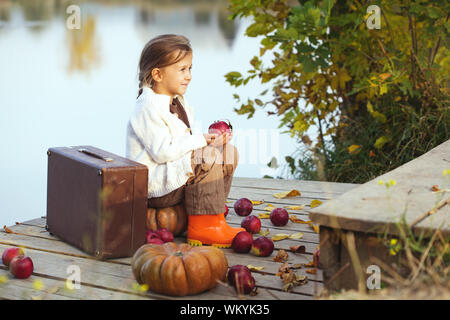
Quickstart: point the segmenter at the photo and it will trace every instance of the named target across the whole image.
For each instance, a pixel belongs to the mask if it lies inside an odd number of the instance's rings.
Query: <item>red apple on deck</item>
[[[158,229],[156,232],[161,240],[165,243],[166,242],[173,242],[174,238],[173,234],[169,230],[165,228],[160,228],[162,229]]]
[[[245,231],[240,231],[242,232],[237,233],[235,237],[233,238],[231,246],[234,251],[238,253],[248,253],[250,250],[253,242],[253,238],[251,234],[250,233]]]
[[[20,255],[24,255],[24,251],[21,248],[15,247],[11,248],[9,248],[5,249],[2,255],[2,261],[5,266],[9,266],[12,259],[17,256]]]
[[[241,295],[242,293],[247,294],[251,292],[255,286],[255,281],[251,274],[251,272],[246,266],[240,265],[233,265],[229,270],[227,274],[227,278],[229,283],[238,291]]]
[[[261,220],[257,217],[253,215],[249,215],[243,219],[241,223],[241,227],[245,228],[247,232],[249,232],[253,234],[259,232],[261,228]]]
[[[159,238],[152,238],[148,240],[147,239],[147,244],[158,244],[156,245],[164,244],[164,241]]]
[[[273,225],[274,224],[276,226],[285,226],[289,220],[289,215],[286,209],[282,208],[277,208],[273,210],[272,210],[270,215],[270,219]]]
[[[253,205],[251,201],[249,199],[245,198],[239,198],[234,204],[234,209],[237,215],[238,214],[240,216],[247,216],[251,213],[253,209]]]
[[[231,133],[232,131],[232,127],[231,123],[227,120],[229,122],[221,121],[216,121],[212,124],[209,126],[208,131],[209,134],[216,134],[220,135],[224,133]]]
[[[161,240],[157,232],[151,230],[147,230],[146,233],[146,243],[151,243],[150,241],[154,239],[158,239]]]
[[[271,255],[274,249],[274,244],[272,240],[266,237],[262,236],[253,241],[253,243],[251,249],[251,251],[254,255],[264,257]]]
[[[17,256],[11,260],[10,265],[9,267],[11,272],[16,278],[25,279],[29,277],[32,273],[34,269],[33,263],[30,257],[26,257],[22,255]]]

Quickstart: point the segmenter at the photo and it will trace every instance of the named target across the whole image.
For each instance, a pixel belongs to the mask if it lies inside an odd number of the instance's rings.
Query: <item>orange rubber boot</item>
[[[236,233],[230,231],[225,225],[221,223],[220,215],[212,214],[214,215],[188,215],[187,240],[189,245],[197,246],[206,245],[210,245],[221,248],[227,248],[231,247],[231,243]]]
[[[233,233],[234,234],[233,238],[238,233],[242,231],[247,231],[243,228],[234,228],[228,225],[227,221],[226,223],[225,215],[223,213],[218,215],[219,217],[220,224],[229,230],[229,232]]]

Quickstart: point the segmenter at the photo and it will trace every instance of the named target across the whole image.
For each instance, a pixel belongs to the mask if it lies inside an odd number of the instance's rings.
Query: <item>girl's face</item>
[[[185,57],[176,63],[162,68],[157,68],[153,69],[152,76],[154,82],[153,89],[156,93],[160,94],[164,94],[169,96],[173,98],[176,95],[184,95],[191,80],[192,57],[192,53],[188,53]]]

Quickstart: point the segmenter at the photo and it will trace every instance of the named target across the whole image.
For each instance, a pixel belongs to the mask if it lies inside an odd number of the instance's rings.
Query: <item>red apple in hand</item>
[[[2,261],[5,266],[9,266],[12,259],[17,256],[20,255],[24,255],[24,251],[20,248],[16,247],[12,248],[9,248],[5,249],[2,255]]]
[[[249,199],[245,198],[240,198],[242,199],[238,199],[234,204],[234,209],[237,215],[238,214],[240,216],[247,216],[251,213],[253,209],[253,205],[251,201]]]
[[[216,134],[220,135],[224,133],[231,133],[232,129],[232,126],[230,122],[228,120],[228,123],[224,121],[215,121],[214,123],[209,126],[208,131],[209,134]]]
[[[251,234],[250,233],[245,231],[240,231],[242,232],[237,233],[235,237],[233,238],[231,246],[234,251],[238,253],[248,253],[250,250],[253,242],[253,238]]]
[[[251,251],[254,255],[264,257],[271,255],[274,249],[274,244],[272,240],[266,237],[262,236],[253,241],[253,243],[251,249]]]
[[[273,225],[274,224],[276,226],[285,226],[289,220],[289,215],[286,209],[282,208],[277,208],[273,210],[272,210],[270,215],[270,219]]]
[[[257,233],[260,231],[261,227],[261,220],[257,217],[253,215],[250,215],[243,219],[241,223],[241,227],[245,228],[247,232],[254,233],[252,234]]]
[[[227,278],[229,283],[241,294],[247,294],[251,292],[255,286],[255,281],[251,274],[251,272],[246,266],[240,265],[233,265],[229,270],[227,274]]]
[[[11,272],[16,278],[25,279],[29,277],[32,273],[34,269],[33,263],[30,257],[26,257],[22,255],[19,255],[12,259],[9,267]]]
[[[160,228],[162,229],[158,229],[156,232],[161,240],[165,243],[166,242],[173,242],[174,238],[173,234],[169,230],[165,228]]]

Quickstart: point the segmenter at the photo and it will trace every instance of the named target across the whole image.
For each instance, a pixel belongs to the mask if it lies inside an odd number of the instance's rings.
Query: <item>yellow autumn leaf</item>
[[[267,236],[270,232],[270,230],[268,229],[264,230],[266,231],[260,230],[258,233],[263,236]]]
[[[289,238],[290,235],[288,234],[277,234],[272,237],[272,241],[278,241]]]
[[[260,271],[265,268],[263,267],[265,266],[259,266],[247,265],[247,268],[251,270],[249,271]]]
[[[292,210],[301,210],[303,209],[303,205],[293,206],[294,205],[290,205],[288,206],[284,206],[284,208]]]
[[[288,197],[293,197],[301,195],[300,191],[293,189],[294,190],[279,193],[272,195],[275,197],[279,199],[282,199]]]
[[[361,146],[359,145],[354,145],[356,144],[352,145],[347,148],[349,153],[352,154],[358,154],[361,150]]]
[[[270,218],[270,214],[265,213],[262,213],[258,214],[258,217],[261,219],[268,219]]]
[[[311,201],[310,207],[313,208],[314,208],[322,204],[322,201],[314,199],[314,200]]]
[[[382,84],[384,85],[381,85],[379,90],[379,94],[382,95],[388,92],[388,88],[386,84]]]
[[[308,224],[313,228],[313,230],[317,233],[319,233],[319,226],[315,225],[311,223]]]
[[[44,283],[40,280],[38,279],[34,281],[33,283],[33,287],[36,291],[37,289],[38,291],[43,289],[44,287]]]
[[[302,232],[299,232],[289,235],[289,238],[292,239],[301,239],[303,237],[303,233]]]
[[[261,201],[257,200],[249,200],[251,201],[253,205],[259,205],[264,203],[264,200]]]
[[[275,209],[275,207],[271,205],[268,205],[268,206],[262,209],[263,210],[268,211],[272,212],[271,211]]]
[[[297,223],[304,224],[308,224],[312,222],[308,220],[309,221],[307,221],[300,219],[296,216],[290,216],[289,218],[292,222]]]

